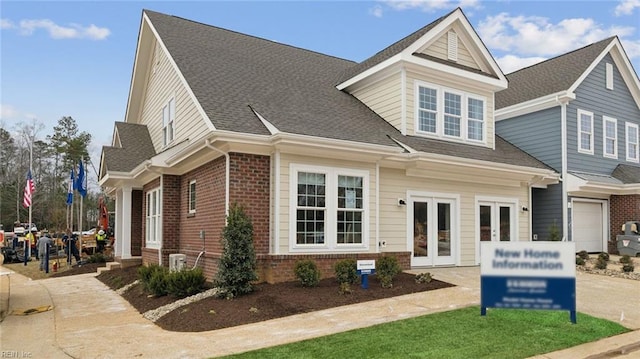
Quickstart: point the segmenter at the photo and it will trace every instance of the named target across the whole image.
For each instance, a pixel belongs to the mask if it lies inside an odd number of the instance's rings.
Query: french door
[[[410,245],[412,252],[411,266],[417,266],[449,265],[455,263],[455,253],[457,249],[457,235],[456,231],[457,225],[457,203],[455,199],[416,196],[412,197],[408,205],[409,209],[408,217],[410,221],[409,227],[411,236]]]
[[[516,211],[516,203],[497,201],[479,201],[477,211],[478,215],[477,222],[478,226],[477,231],[477,237],[479,242],[490,241],[515,241],[517,232]],[[479,263],[480,254],[478,249],[477,254],[477,262]],[[480,243],[477,243],[477,249],[480,248]]]

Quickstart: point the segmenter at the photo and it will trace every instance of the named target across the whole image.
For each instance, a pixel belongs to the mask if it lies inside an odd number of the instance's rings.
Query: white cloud
[[[403,10],[418,9],[427,12],[444,9],[453,9],[457,7],[465,8],[476,8],[480,7],[479,0],[384,0],[383,2],[393,9],[398,10]]]
[[[12,107],[14,106],[4,104],[0,104],[0,119],[5,120],[9,120],[18,117],[19,113],[16,108]]]
[[[375,5],[375,6],[369,9],[369,13],[373,15],[375,17],[379,18],[383,17],[383,10],[382,6],[378,5]]]
[[[614,35],[621,37],[632,34],[634,30],[632,27],[615,26],[605,27],[588,18],[577,18],[565,19],[555,24],[550,22],[548,18],[532,16],[511,16],[507,13],[501,13],[494,16],[488,16],[478,24],[477,29],[480,36],[490,49],[502,50],[521,57],[544,56],[555,56],[581,47]]]
[[[108,28],[102,28],[92,24],[86,27],[78,24],[70,24],[67,26],[62,26],[55,23],[49,19],[39,19],[21,20],[17,26],[11,21],[7,19],[2,19],[1,25],[3,29],[16,29],[23,35],[27,36],[32,34],[39,29],[47,31],[52,39],[79,39],[102,40],[107,38],[111,32]]]
[[[636,58],[640,58],[640,40],[622,40],[621,38],[621,42],[624,49],[626,53],[630,60],[632,60]],[[640,72],[640,68],[635,68],[636,72]]]
[[[615,15],[618,16],[627,15],[631,15],[634,11],[635,8],[640,8],[640,0],[621,0],[619,4],[616,6],[615,11]]]
[[[3,29],[10,29],[15,27],[15,26],[12,21],[2,18],[4,19],[0,19],[0,28]]]
[[[538,63],[547,59],[543,57],[519,57],[512,55],[506,55],[496,59],[496,61],[500,67],[503,73],[507,74],[528,66]]]

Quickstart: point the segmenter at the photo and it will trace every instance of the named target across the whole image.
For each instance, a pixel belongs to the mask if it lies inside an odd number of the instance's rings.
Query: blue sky
[[[640,69],[640,0],[572,1],[519,1],[515,0],[479,1],[475,0],[399,1],[198,1],[190,2],[158,1],[21,1],[1,0],[0,8],[0,125],[13,132],[20,123],[30,123],[34,119],[45,126],[37,138],[42,139],[49,134],[62,116],[73,116],[81,129],[93,135],[92,157],[97,167],[101,147],[110,143],[114,122],[124,120],[142,9],[149,9],[355,61],[362,61],[396,41],[460,6],[504,72],[508,73],[527,65],[573,50],[613,35],[618,35],[637,73]]]

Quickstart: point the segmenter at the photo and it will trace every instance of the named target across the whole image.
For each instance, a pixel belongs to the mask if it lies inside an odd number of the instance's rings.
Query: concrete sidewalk
[[[53,304],[53,310],[26,316],[8,315],[0,325],[0,347],[5,356],[39,358],[127,358],[131,357],[154,358],[198,358],[213,357],[283,344],[406,318],[479,304],[479,267],[429,269],[435,278],[456,284],[456,287],[392,298],[320,311],[210,332],[182,333],[164,331],[144,318],[120,296],[89,274],[34,281],[15,273],[11,275],[11,292],[10,311]],[[620,310],[627,311],[621,323],[628,328],[640,329],[640,313],[638,299],[630,300],[631,293],[640,293],[640,282],[603,277],[578,273],[578,311],[615,321],[620,321]],[[640,342],[640,332],[635,332],[545,355],[537,358],[583,358]]]

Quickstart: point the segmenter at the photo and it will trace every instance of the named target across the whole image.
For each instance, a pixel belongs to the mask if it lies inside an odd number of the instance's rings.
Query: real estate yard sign
[[[572,323],[576,322],[575,246],[574,242],[481,242],[481,315],[486,315],[486,308],[542,309],[551,310],[569,310]]]

